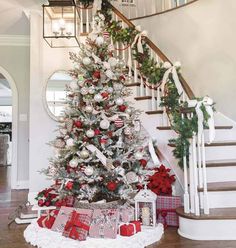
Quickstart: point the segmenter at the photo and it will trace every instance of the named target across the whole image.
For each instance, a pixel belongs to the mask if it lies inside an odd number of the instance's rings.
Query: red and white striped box
[[[176,213],[176,209],[181,206],[182,206],[181,199],[181,197],[177,196],[157,196],[157,223],[161,223],[165,226],[164,227],[170,226],[174,226],[178,227],[179,225],[179,221],[178,217]]]

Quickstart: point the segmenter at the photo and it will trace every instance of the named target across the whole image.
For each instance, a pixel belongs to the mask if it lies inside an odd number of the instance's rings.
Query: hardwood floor
[[[24,240],[23,236],[23,232],[27,225],[19,225],[13,224],[9,230],[7,226],[8,218],[8,214],[14,210],[20,203],[27,199],[28,192],[26,190],[20,191],[10,191],[7,178],[9,179],[10,169],[9,167],[7,168],[0,167],[0,248],[32,248],[33,246],[27,244]],[[149,248],[236,248],[236,241],[194,241],[182,238],[177,233],[177,228],[167,228],[163,237],[161,241],[148,247]]]

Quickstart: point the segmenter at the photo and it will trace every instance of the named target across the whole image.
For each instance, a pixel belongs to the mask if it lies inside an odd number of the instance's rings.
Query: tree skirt
[[[76,241],[72,239],[62,236],[61,233],[56,232],[46,229],[39,227],[36,221],[33,221],[26,229],[24,232],[24,237],[27,243],[29,243],[34,246],[41,248],[63,248],[67,247],[74,248],[131,248],[143,248],[156,242],[160,240],[164,232],[163,225],[159,223],[155,229],[143,229],[142,232],[136,234],[130,237],[123,237],[118,235],[116,239],[101,239],[89,238],[85,241]]]

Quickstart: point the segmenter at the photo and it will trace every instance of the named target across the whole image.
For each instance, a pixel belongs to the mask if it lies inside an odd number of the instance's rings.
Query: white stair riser
[[[236,146],[220,146],[218,147],[206,147],[206,158],[208,161],[215,160],[213,161],[218,160],[235,159],[236,159]]]
[[[221,182],[236,181],[236,166],[228,166],[226,167],[215,167],[207,168],[207,180],[209,183],[212,182]]]
[[[180,222],[179,225],[178,233],[182,236],[188,239],[197,240],[236,240],[235,229],[236,231],[236,220],[196,220],[179,217]]]

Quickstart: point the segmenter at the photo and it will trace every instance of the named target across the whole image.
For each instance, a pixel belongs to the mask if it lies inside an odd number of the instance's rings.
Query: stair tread
[[[140,83],[136,82],[128,84],[124,85],[127,87],[131,87],[140,86]]]
[[[140,97],[135,97],[134,99],[138,101],[141,100],[145,100],[153,98],[150,96],[142,96]]]
[[[163,114],[163,110],[156,110],[154,111],[146,111],[146,114],[150,115],[159,114]]]
[[[234,126],[226,125],[217,125],[216,124],[215,129],[232,129],[233,127]],[[171,127],[169,126],[158,126],[157,129],[162,130],[171,130]],[[209,129],[207,128],[206,128],[204,129]]]
[[[232,191],[236,190],[236,181],[230,181],[228,182],[217,182],[207,183],[207,191]],[[198,188],[198,191],[201,192],[203,191],[203,188]]]
[[[210,143],[212,144],[205,143],[206,148],[207,147],[222,146],[236,146],[236,141],[216,141],[214,142]],[[171,147],[175,147],[177,145],[169,143],[168,145]]]
[[[202,214],[199,216],[193,215],[195,214],[190,214],[184,213],[184,208],[182,207],[180,207],[176,209],[177,214],[182,217],[190,219],[203,220],[211,220],[218,219],[216,220],[232,219],[236,219],[236,208],[211,208],[210,210],[210,214],[208,215]]]
[[[212,160],[214,161],[207,161],[206,164],[207,167],[217,167],[232,166],[236,166],[236,160],[214,160],[216,161]]]

